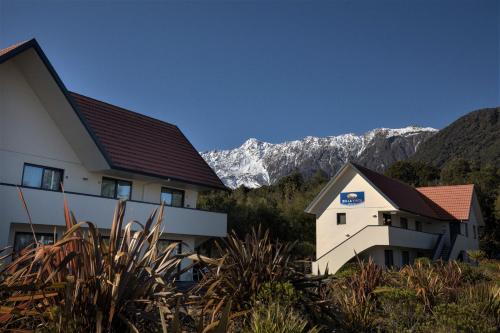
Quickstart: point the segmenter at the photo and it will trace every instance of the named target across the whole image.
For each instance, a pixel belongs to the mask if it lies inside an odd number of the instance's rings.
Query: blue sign
[[[340,195],[340,203],[343,205],[357,205],[363,203],[365,199],[364,192],[341,192]]]

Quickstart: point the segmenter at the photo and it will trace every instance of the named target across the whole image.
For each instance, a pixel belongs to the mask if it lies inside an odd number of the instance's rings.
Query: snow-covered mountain
[[[217,150],[202,152],[201,155],[214,170],[227,187],[234,188],[242,185],[253,188],[272,184],[282,177],[298,171],[306,177],[313,175],[317,170],[321,170],[331,177],[346,161],[354,161],[373,169],[382,171],[395,161],[406,159],[414,154],[419,144],[427,139],[437,132],[435,128],[410,126],[398,129],[381,128],[372,130],[362,135],[358,135],[350,133],[337,136],[321,137],[313,137],[309,136],[301,140],[291,141],[275,144],[260,141],[253,138],[249,139],[240,147],[228,150]]]

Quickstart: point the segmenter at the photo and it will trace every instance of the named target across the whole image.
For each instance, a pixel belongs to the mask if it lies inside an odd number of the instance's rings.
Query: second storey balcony
[[[95,223],[99,228],[110,229],[113,215],[118,200],[99,196],[67,191],[65,195],[63,192],[21,187],[30,214],[34,224],[64,226],[64,195],[66,196],[70,208],[78,221],[89,221]],[[163,220],[163,232],[172,234],[215,237],[225,237],[227,229],[227,214],[196,209],[165,206]],[[9,184],[0,184],[0,231],[5,234],[9,232],[8,227],[11,223],[28,223],[28,219],[16,186]],[[143,202],[130,200],[127,204],[125,218],[126,222],[133,220],[143,223],[159,205],[154,203]]]
[[[440,239],[440,235],[435,233],[431,233],[384,225],[367,225],[336,246],[325,253],[321,254],[313,264],[313,271],[319,270],[323,273],[327,267],[330,274],[334,273],[357,254],[360,254],[364,251],[376,246],[389,246],[418,249],[430,251],[434,249]]]

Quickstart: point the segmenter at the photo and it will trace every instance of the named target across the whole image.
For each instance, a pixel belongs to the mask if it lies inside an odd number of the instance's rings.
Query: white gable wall
[[[83,164],[43,105],[25,77],[14,61],[10,60],[0,65],[0,183],[21,184],[24,163],[30,163],[64,170],[64,186],[67,191],[96,195],[100,195],[101,187],[101,180],[104,174],[88,171]],[[126,177],[110,177],[132,181],[132,200],[155,202],[160,202],[161,186],[185,189],[185,207],[196,208],[198,192],[193,189],[170,185],[166,182],[154,181],[148,181]]]
[[[395,209],[388,200],[383,197],[378,191],[351,167],[348,167],[338,178],[331,189],[317,205],[321,207],[316,220],[316,255],[319,257],[330,250],[337,245],[352,235],[367,225],[379,225],[378,216],[380,210],[390,211]],[[353,206],[340,205],[340,192],[365,192],[365,202],[361,204]],[[337,225],[337,213],[346,213],[346,225]]]

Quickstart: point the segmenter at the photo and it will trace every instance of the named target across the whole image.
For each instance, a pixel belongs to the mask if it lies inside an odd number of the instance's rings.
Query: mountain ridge
[[[296,171],[307,177],[312,176],[317,170],[321,170],[331,177],[345,162],[352,160],[378,171],[383,171],[393,162],[411,157],[420,144],[439,131],[430,127],[408,126],[401,128],[377,128],[360,135],[349,133],[333,136],[322,137],[308,136],[299,140],[286,141],[281,143],[270,143],[253,138],[249,138],[239,147],[233,149],[204,151],[200,154],[219,176],[227,187],[236,188],[242,185],[251,188],[274,184],[279,179]]]

